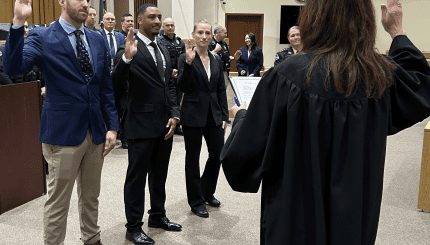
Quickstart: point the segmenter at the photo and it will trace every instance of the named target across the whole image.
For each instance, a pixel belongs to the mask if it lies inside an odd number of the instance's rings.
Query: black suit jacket
[[[138,49],[130,64],[126,64],[122,59],[125,49],[124,45],[119,47],[115,61],[115,66],[112,72],[114,89],[123,86],[128,80],[129,86],[126,107],[121,120],[121,129],[127,139],[135,139],[154,138],[162,136],[165,132],[165,126],[170,118],[175,117],[180,118],[180,114],[176,99],[176,93],[172,73],[171,63],[168,51],[162,45],[158,45],[166,61],[165,77],[164,82],[157,70],[156,65],[146,45],[142,40],[135,36],[135,40],[138,40]]]
[[[193,62],[189,66],[186,62],[186,54],[182,54],[179,58],[178,63],[178,67],[179,71],[178,76],[178,85],[181,91],[184,92],[184,96],[181,111],[181,125],[196,127],[205,127],[210,106],[215,122],[217,126],[221,125],[223,121],[228,121],[228,109],[225,84],[223,72],[224,71],[220,57],[218,55],[214,56],[208,52],[210,59],[211,79],[209,80],[203,64],[197,52]]]

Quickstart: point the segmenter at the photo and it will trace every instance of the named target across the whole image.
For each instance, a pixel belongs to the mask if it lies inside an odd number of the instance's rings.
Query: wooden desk
[[[419,189],[418,206],[419,211],[430,212],[430,122],[428,122],[424,130],[423,150],[422,157],[422,161],[420,179]]]

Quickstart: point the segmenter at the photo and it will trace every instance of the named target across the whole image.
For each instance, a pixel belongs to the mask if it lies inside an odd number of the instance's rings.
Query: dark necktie
[[[82,31],[78,30],[75,30],[74,32],[76,39],[76,46],[77,58],[80,64],[82,70],[85,75],[86,81],[87,82],[90,80],[93,75],[93,71],[88,52],[83,42],[80,37],[82,35]]]
[[[160,53],[158,49],[156,44],[153,42],[151,42],[150,45],[154,48],[154,52],[156,57],[157,65],[157,69],[163,81],[164,81],[164,72],[163,61]]]
[[[110,37],[110,55],[112,60],[115,60],[116,55],[115,52],[115,47],[113,39],[113,37],[112,33],[108,33],[108,34]]]

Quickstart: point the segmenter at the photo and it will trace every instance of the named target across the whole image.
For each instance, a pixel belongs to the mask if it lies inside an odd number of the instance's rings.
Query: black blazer
[[[211,77],[209,82],[209,80],[203,64],[197,52],[193,62],[189,66],[186,62],[186,54],[182,54],[179,58],[178,63],[178,85],[184,96],[181,111],[181,125],[196,127],[205,127],[210,106],[215,122],[217,126],[221,125],[223,121],[228,121],[228,109],[225,84],[222,63],[220,58],[217,54],[215,56],[208,52],[210,60]]]
[[[123,86],[128,80],[129,86],[126,107],[122,117],[121,125],[121,129],[127,139],[135,139],[154,138],[162,136],[165,132],[165,126],[170,118],[175,117],[180,118],[179,108],[176,101],[176,93],[172,73],[171,62],[169,54],[165,47],[157,45],[163,54],[166,61],[165,80],[163,81],[157,70],[156,65],[145,43],[135,35],[135,40],[138,40],[137,52],[130,64],[126,64],[122,59],[125,49],[124,45],[119,47],[115,61],[115,66],[112,72],[114,89]]]

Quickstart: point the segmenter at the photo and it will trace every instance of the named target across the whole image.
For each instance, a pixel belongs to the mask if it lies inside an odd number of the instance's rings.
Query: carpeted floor
[[[183,245],[188,244],[196,245],[217,244],[251,245],[259,243],[260,194],[250,194],[238,193],[231,190],[221,170],[217,191],[215,195],[223,204],[218,208],[207,207],[211,217],[206,219],[200,218],[191,213],[186,197],[184,164],[185,150],[182,136],[175,136],[168,177],[166,186],[167,192],[166,210],[170,220],[182,224],[183,230],[179,232],[168,232],[161,229],[148,228],[147,223],[148,214],[144,216],[144,231],[160,245],[165,244]],[[430,213],[417,212],[417,206],[422,150],[423,131],[427,120],[394,136],[388,138],[384,190],[379,229],[376,244],[381,245],[421,245],[430,244]],[[120,149],[119,145],[107,156],[103,170],[99,222],[102,232],[102,240],[105,245],[112,245],[133,244],[125,239],[125,219],[123,197],[123,187],[127,165],[127,150]],[[26,204],[0,215],[0,245],[37,244],[43,244],[42,233],[42,215],[45,195]],[[74,191],[69,212],[67,233],[65,245],[81,245],[80,238],[76,191]],[[204,145],[201,156],[202,168],[207,158],[207,151]],[[149,208],[149,197],[146,202]]]

